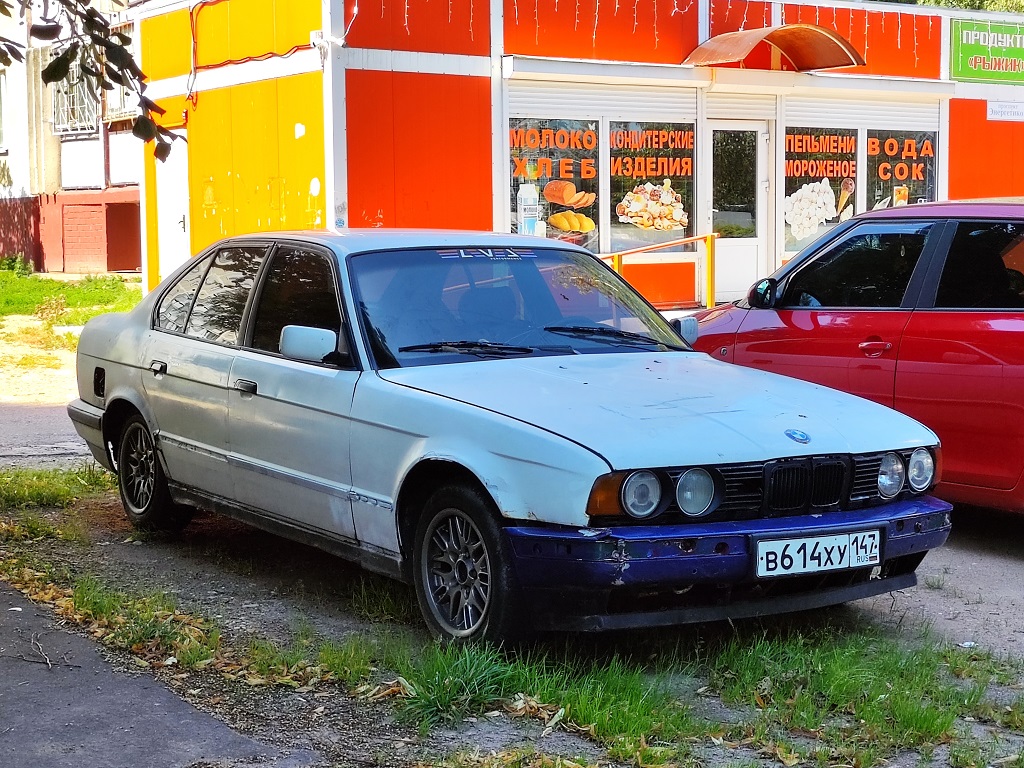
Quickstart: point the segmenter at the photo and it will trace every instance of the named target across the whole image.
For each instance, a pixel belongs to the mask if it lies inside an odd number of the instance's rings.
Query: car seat
[[[506,341],[525,330],[525,326],[517,317],[517,301],[515,293],[510,286],[472,287],[459,298],[457,312],[467,338],[473,340]]]

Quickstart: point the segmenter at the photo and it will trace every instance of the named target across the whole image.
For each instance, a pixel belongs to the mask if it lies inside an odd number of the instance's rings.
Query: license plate
[[[756,573],[758,577],[771,577],[856,568],[878,564],[880,560],[879,530],[872,530],[824,536],[758,541]]]

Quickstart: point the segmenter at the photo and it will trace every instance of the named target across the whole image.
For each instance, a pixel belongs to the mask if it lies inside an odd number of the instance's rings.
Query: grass
[[[33,507],[66,507],[77,499],[115,488],[115,477],[97,465],[89,463],[70,470],[16,469],[0,470],[0,510]]]
[[[114,276],[90,276],[78,282],[67,282],[48,279],[35,275],[24,275],[12,270],[0,270],[0,317],[8,315],[31,315],[40,312],[45,321],[69,325],[80,325],[93,316],[106,312],[128,311],[141,299],[141,288],[137,285],[128,284]]]

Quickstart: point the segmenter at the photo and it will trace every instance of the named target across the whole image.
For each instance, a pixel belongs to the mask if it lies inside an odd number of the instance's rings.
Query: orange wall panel
[[[807,6],[785,5],[783,9],[783,23],[799,23],[812,24],[834,30],[847,39],[866,61],[866,66],[836,71],[854,74],[939,79],[941,71],[942,17],[886,11]]]
[[[987,103],[983,100],[952,99],[950,103],[949,152],[949,199],[963,199],[983,197],[1024,195],[1024,123],[1004,121],[988,121],[987,116]],[[984,148],[998,147],[999,162],[988,161]]]
[[[696,266],[693,262],[645,264],[641,263],[630,264],[627,256],[622,268],[622,276],[649,301],[657,307],[663,309],[694,304],[696,300]]]
[[[698,38],[698,8],[696,0],[655,0],[639,3],[592,0],[535,0],[531,3],[523,0],[504,0],[504,46],[506,54],[622,61],[678,64],[696,47]]]
[[[139,34],[143,70],[149,80],[156,80],[189,74],[191,65],[191,35],[188,9],[184,9],[141,20]]]
[[[397,3],[393,0],[345,0],[346,46],[359,48],[461,54],[487,56],[490,52],[490,7],[487,0],[405,0]]]
[[[480,230],[493,229],[490,79],[478,77],[358,70],[346,71],[346,115],[349,224],[353,227],[443,227]]]
[[[769,3],[758,0],[735,0],[724,2],[711,2],[710,15],[710,32],[712,37],[730,32],[771,27],[771,7]]]

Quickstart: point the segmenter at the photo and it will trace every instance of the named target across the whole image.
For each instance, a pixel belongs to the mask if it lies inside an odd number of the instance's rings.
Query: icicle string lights
[[[539,45],[539,0],[535,0],[535,44]],[[557,10],[557,0],[556,1],[556,12]],[[595,21],[595,28],[596,26],[596,19]]]
[[[580,17],[580,0],[576,0],[575,11],[574,27],[574,31],[578,29]]]
[[[656,50],[659,42],[658,27],[658,0],[652,0],[653,5],[654,25],[654,46]]]
[[[746,29],[747,21],[747,15],[749,8],[749,2],[744,2],[744,11],[743,16],[740,27],[741,31]]]
[[[409,0],[404,0],[404,27],[407,35],[411,34],[409,27]]]
[[[592,41],[592,45],[596,50],[596,39],[599,16],[600,0],[596,0],[595,8],[594,23]]]
[[[635,34],[638,26],[638,12],[639,0],[634,0],[634,13],[633,28],[632,33]]]

